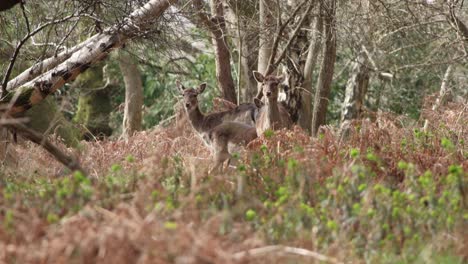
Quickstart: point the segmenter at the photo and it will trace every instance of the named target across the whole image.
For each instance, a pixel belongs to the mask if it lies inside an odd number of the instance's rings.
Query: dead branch
[[[295,255],[312,258],[321,261],[329,263],[343,263],[334,258],[326,256],[317,252],[316,252],[302,248],[291,247],[279,245],[273,245],[271,246],[267,246],[248,250],[235,253],[233,256],[234,259],[237,260],[243,259],[247,257],[258,257],[263,256],[269,254],[290,254]]]
[[[72,171],[79,171],[85,175],[87,175],[84,169],[80,165],[78,161],[71,156],[68,155],[61,150],[41,134],[27,127],[16,120],[16,122],[4,122],[1,124],[17,131],[24,137],[29,140],[41,146],[54,157],[54,158]]]

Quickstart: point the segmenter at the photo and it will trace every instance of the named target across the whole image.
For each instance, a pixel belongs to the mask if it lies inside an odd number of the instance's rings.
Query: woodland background
[[[208,263],[287,261],[293,262],[442,263],[464,263],[468,256],[467,210],[468,104],[468,6],[461,0],[395,0],[363,1],[329,0],[247,1],[233,0],[189,1],[57,0],[21,1],[7,0],[0,4],[0,62],[2,133],[0,183],[0,259],[8,263],[77,262],[128,263]],[[208,175],[209,152],[192,130],[178,104],[180,97],[175,85],[176,79],[193,88],[205,81],[209,87],[200,99],[206,112],[224,109],[226,102],[251,102],[257,94],[257,84],[252,75],[253,70],[287,76],[282,97],[297,126],[292,130],[269,132],[250,144],[245,152],[238,155],[238,166],[221,175]],[[69,166],[65,168],[40,146],[30,142],[34,140],[52,145]],[[80,168],[83,172],[72,172],[69,168]]]

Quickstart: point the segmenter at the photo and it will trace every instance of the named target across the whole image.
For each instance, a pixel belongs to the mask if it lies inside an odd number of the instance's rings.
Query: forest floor
[[[224,173],[209,175],[210,153],[186,122],[180,120],[167,127],[139,133],[127,141],[111,140],[96,142],[82,142],[78,149],[69,151],[79,158],[90,177],[77,173],[71,174],[39,147],[29,143],[18,144],[12,150],[18,164],[3,168],[0,183],[0,263],[367,263],[466,263],[468,256],[467,172],[468,168],[468,113],[466,105],[451,104],[437,113],[426,111],[422,115],[430,120],[430,132],[421,132],[421,122],[407,122],[406,118],[380,113],[373,122],[365,120],[354,123],[347,138],[340,138],[332,127],[324,127],[317,138],[311,139],[299,129],[270,132],[250,144],[244,153],[236,155],[236,167],[227,169]]]

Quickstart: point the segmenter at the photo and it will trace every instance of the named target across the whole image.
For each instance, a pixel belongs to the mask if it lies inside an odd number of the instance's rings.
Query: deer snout
[[[271,96],[272,92],[271,91],[267,91],[266,94],[266,96],[269,96],[267,97]]]
[[[190,107],[190,103],[186,103],[185,105],[187,109],[188,108]]]

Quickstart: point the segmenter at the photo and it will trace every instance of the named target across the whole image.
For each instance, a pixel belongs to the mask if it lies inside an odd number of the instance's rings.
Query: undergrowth
[[[76,150],[68,150],[79,157],[91,176],[66,171],[39,148],[25,142],[15,147],[17,165],[3,168],[0,183],[0,260],[7,263],[230,263],[242,262],[311,263],[310,256],[272,252],[257,255],[241,254],[247,250],[272,245],[282,245],[305,249],[327,255],[329,262],[378,263],[465,263],[468,257],[467,206],[468,135],[466,106],[452,105],[438,113],[425,112],[425,117],[430,120],[431,128],[424,133],[419,125],[402,127],[403,121],[398,117],[380,115],[375,122],[363,120],[354,123],[347,137],[341,137],[330,127],[322,128],[318,137],[311,139],[298,128],[288,131],[269,131],[249,145],[244,153],[235,154],[236,166],[221,174],[207,175],[210,162],[208,151],[183,119],[168,127],[139,133],[128,141],[111,141],[84,143]]]

